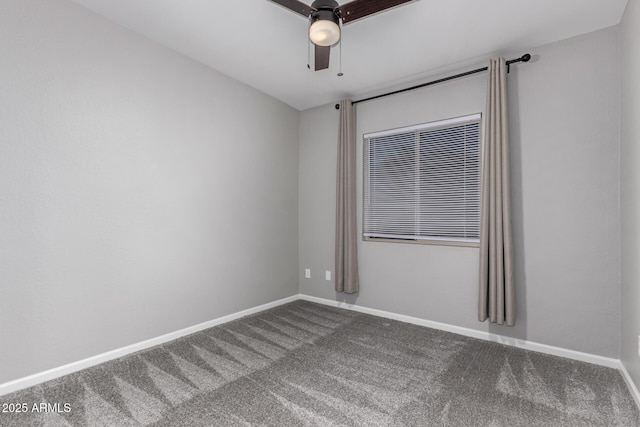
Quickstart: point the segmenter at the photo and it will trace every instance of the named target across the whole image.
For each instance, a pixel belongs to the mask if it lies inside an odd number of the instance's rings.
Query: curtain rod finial
[[[340,104],[335,104],[335,109],[338,110],[340,109]]]
[[[523,62],[527,62],[531,59],[531,55],[527,53],[528,54],[524,54],[521,58],[522,63]]]

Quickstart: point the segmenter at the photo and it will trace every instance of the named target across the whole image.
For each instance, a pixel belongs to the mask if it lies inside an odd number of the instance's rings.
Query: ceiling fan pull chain
[[[307,50],[308,58],[307,63],[307,67],[310,71],[311,53],[311,42],[309,37],[307,37]],[[308,27],[309,27],[311,23],[311,19],[309,17],[308,23]],[[307,32],[308,34],[308,29]]]
[[[344,75],[342,72],[341,66],[342,64],[342,52],[343,42],[342,37],[339,42],[339,71],[337,75],[338,77],[342,77]],[[339,29],[342,31],[342,28]],[[341,23],[343,22],[341,21],[340,21]]]

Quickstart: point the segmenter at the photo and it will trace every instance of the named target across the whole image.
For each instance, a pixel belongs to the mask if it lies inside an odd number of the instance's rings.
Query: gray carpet
[[[27,403],[29,410],[21,414],[0,413],[0,426],[13,426],[321,426],[640,426],[640,414],[620,374],[616,370],[523,350],[412,325],[301,301],[292,303],[207,330],[181,339],[0,398],[0,404]],[[46,403],[43,408],[53,412],[34,412],[33,403]]]

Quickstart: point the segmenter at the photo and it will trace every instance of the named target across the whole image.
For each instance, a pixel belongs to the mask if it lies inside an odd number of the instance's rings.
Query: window
[[[363,236],[367,239],[397,239],[448,244],[473,244],[479,242],[480,166],[480,114],[468,116],[391,130],[364,134],[364,221]]]

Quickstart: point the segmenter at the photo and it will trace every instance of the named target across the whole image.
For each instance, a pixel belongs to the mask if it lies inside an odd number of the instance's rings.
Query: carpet
[[[640,414],[619,372],[612,369],[469,338],[454,334],[303,301],[296,301],[51,381],[0,398],[0,409],[14,409],[0,413],[0,425],[5,426],[490,426],[640,426]],[[25,412],[15,413],[17,405],[24,405]]]

